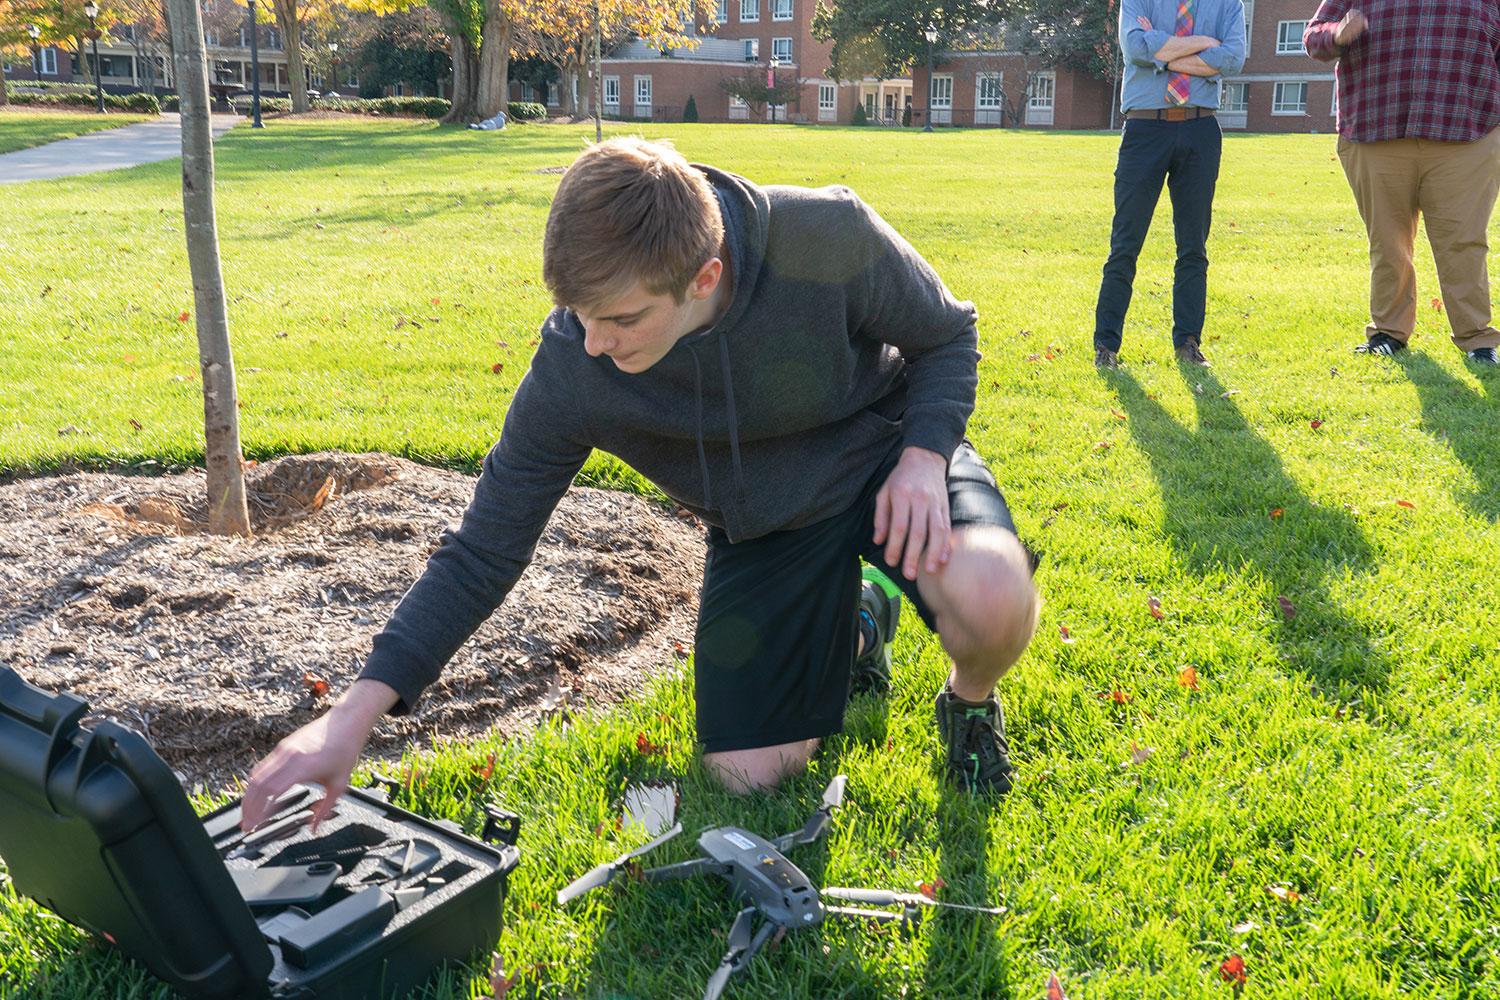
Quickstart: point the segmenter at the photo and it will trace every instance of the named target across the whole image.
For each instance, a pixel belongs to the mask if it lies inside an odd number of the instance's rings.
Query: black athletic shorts
[[[870,480],[856,503],[849,510],[809,526],[731,544],[722,529],[710,528],[694,655],[697,732],[705,753],[770,746],[828,735],[842,729],[851,671],[856,653],[861,559],[885,572],[901,589],[909,607],[932,629],[933,617],[912,582],[886,564],[882,547],[872,544],[876,495],[899,458],[899,448]],[[1013,520],[994,478],[966,440],[951,458],[947,479],[951,525],[994,524],[1015,532]]]

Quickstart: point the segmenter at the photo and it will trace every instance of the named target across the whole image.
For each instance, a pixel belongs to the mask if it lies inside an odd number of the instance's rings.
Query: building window
[[[788,21],[793,19],[793,0],[772,0],[772,20],[781,21]]]
[[[758,22],[760,19],[760,0],[740,0],[739,18],[741,22]]]
[[[744,62],[758,62],[758,39],[743,39],[744,51]]]
[[[560,105],[561,89],[559,85],[548,85],[547,90],[546,105],[555,107]]]
[[[652,103],[652,78],[648,76],[635,76],[635,105],[649,107]]]
[[[1033,125],[1049,125],[1053,123],[1055,96],[1055,72],[1048,71],[1035,74],[1030,81],[1028,88],[1028,100],[1026,110],[1026,123]]]
[[[820,111],[834,111],[836,107],[836,86],[831,83],[820,83],[818,93],[818,107]]]
[[[1302,38],[1307,22],[1303,20],[1279,21],[1278,26],[1277,44],[1276,55],[1298,55],[1304,53]]]
[[[1304,83],[1276,82],[1274,91],[1272,115],[1306,115],[1308,84]]]
[[[43,48],[38,51],[34,60],[34,72],[39,75],[57,75],[56,49],[52,48]]]
[[[400,97],[405,96],[404,84],[400,82],[396,82],[391,85],[391,96]]]
[[[744,109],[748,107],[748,105],[743,98],[734,95],[730,95],[729,100],[729,107],[732,109]]]
[[[620,101],[620,78],[616,76],[605,76],[603,80],[603,102],[605,106],[618,108]]]
[[[1243,0],[1243,5],[1245,17],[1245,54],[1248,59],[1250,53],[1251,41],[1252,36],[1251,31],[1253,19],[1253,13],[1255,0]]]
[[[1220,110],[1227,113],[1246,113],[1248,109],[1248,83],[1238,82],[1240,83],[1223,83]]]
[[[534,89],[530,83],[522,82],[520,89],[521,100],[524,102],[535,102],[535,93]]]
[[[1002,107],[1003,101],[1002,91],[1003,85],[1003,74],[996,72],[984,72],[976,74],[976,107],[982,109],[997,109]]]
[[[935,74],[931,80],[931,108],[936,109],[952,109],[953,77],[948,74]]]
[[[772,38],[772,58],[776,59],[781,62],[790,62],[792,59],[792,39],[789,37],[785,38]]]
[[[282,36],[279,29],[268,27],[266,30],[266,48],[271,49],[280,50],[284,48]]]
[[[718,24],[726,23],[728,19],[728,0],[718,0],[713,16],[713,20]]]

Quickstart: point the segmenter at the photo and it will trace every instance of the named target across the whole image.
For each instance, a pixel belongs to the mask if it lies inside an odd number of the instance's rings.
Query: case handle
[[[480,839],[489,843],[500,843],[510,846],[516,846],[519,838],[521,820],[518,814],[487,804],[485,808],[486,820]]]
[[[11,668],[0,666],[0,712],[18,719],[45,734],[48,740],[42,775],[49,774],[53,766],[67,751],[78,722],[88,710],[89,704],[76,696],[66,693],[54,694],[30,684]]]

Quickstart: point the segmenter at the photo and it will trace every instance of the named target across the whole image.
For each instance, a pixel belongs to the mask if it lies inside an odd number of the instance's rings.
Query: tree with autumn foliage
[[[811,28],[816,39],[833,42],[827,75],[835,80],[888,79],[905,74],[912,64],[925,61],[929,47],[923,31],[930,25],[938,29],[940,46],[981,25],[997,25],[1022,12],[1029,0],[839,0],[835,3],[818,2]]]
[[[96,22],[93,26],[84,12],[82,0],[13,0],[6,16],[7,24],[11,17],[24,33],[28,24],[36,24],[41,30],[39,45],[59,48],[70,53],[77,61],[85,81],[92,87],[98,84],[93,64],[87,55],[87,44],[96,29],[101,40],[108,40],[111,26],[124,19],[120,0],[100,0]]]
[[[690,29],[698,22],[712,25],[715,6],[704,0],[600,0],[596,3],[574,0],[539,0],[527,4],[515,16],[516,33],[513,48],[517,55],[533,55],[558,67],[564,109],[576,116],[581,110],[573,104],[573,81],[577,79],[586,110],[593,97],[595,82],[590,68],[597,31],[599,46],[605,52],[636,37],[658,49],[694,47],[698,41]]]
[[[31,40],[27,26],[34,22],[29,18],[27,5],[20,0],[0,0],[0,106],[9,105],[9,99],[3,57],[29,55]]]

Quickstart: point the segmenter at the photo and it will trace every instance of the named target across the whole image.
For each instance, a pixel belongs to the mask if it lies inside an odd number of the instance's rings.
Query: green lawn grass
[[[100,116],[92,112],[71,112],[37,111],[13,107],[0,110],[0,154],[11,152],[89,133],[151,120],[153,116],[119,113]]]
[[[1429,256],[1421,253],[1419,337],[1400,360],[1357,358],[1367,284],[1364,236],[1328,136],[1229,136],[1218,191],[1205,348],[1216,367],[1183,373],[1170,359],[1171,218],[1164,208],[1142,259],[1118,375],[1091,368],[1092,309],[1107,239],[1114,135],[684,126],[646,126],[645,132],[762,182],[852,185],[923,252],[957,293],[978,303],[984,362],[971,436],[997,472],[1024,536],[1043,552],[1041,631],[1001,691],[1021,779],[1001,804],[972,799],[944,783],[929,703],[946,669],[937,643],[909,620],[899,636],[893,695],[859,699],[813,772],[774,794],[739,801],[710,787],[694,765],[690,667],[677,667],[638,701],[508,745],[446,746],[419,761],[427,777],[410,805],[465,819],[485,794],[524,815],[522,850],[499,947],[526,997],[697,997],[736,909],[718,881],[600,891],[559,913],[551,896],[569,878],[633,845],[612,830],[624,782],[668,773],[681,778],[684,834],[653,860],[684,860],[700,828],[727,821],[772,834],[798,826],[833,773],[849,774],[848,798],[828,841],[797,856],[818,883],[906,888],[941,876],[946,899],[1007,906],[1003,919],[936,913],[909,939],[834,924],[792,935],[730,988],[729,997],[1040,997],[1053,970],[1075,998],[1230,997],[1219,963],[1241,954],[1255,997],[1490,997],[1500,992],[1500,827],[1493,747],[1499,715],[1500,378],[1471,371],[1448,341]],[[234,131],[217,143],[220,221],[248,453],[373,448],[471,468],[495,436],[548,304],[538,246],[550,193],[587,130],[537,127],[482,134],[410,122],[313,122]],[[191,463],[200,456],[201,409],[175,164],[1,188],[0,465],[14,472],[63,466]],[[153,981],[0,886],[0,992],[46,997],[158,995]],[[433,996],[475,997],[488,986],[463,974],[438,984]],[[487,788],[472,769],[494,751],[498,764]],[[593,479],[632,481],[609,463],[593,463]],[[638,732],[669,752],[643,757]]]

